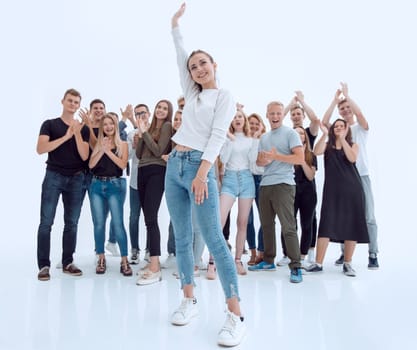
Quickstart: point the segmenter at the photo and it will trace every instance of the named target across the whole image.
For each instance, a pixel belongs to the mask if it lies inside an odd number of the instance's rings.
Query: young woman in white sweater
[[[225,323],[218,335],[218,345],[229,346],[239,345],[244,335],[246,327],[240,310],[238,285],[236,267],[223,237],[220,220],[219,197],[213,164],[226,138],[226,134],[235,110],[235,104],[231,95],[228,91],[218,88],[215,76],[217,65],[209,54],[201,50],[195,51],[188,55],[183,46],[182,37],[178,27],[178,21],[185,11],[184,3],[172,18],[172,33],[176,50],[181,84],[186,102],[184,109],[182,125],[172,139],[177,145],[169,156],[165,181],[165,194],[175,236],[177,264],[184,296],[180,306],[171,316],[171,323],[175,325],[185,325],[198,314],[197,301],[194,294],[194,276],[192,210],[194,213],[208,248],[217,263],[217,271],[225,294],[228,311]]]

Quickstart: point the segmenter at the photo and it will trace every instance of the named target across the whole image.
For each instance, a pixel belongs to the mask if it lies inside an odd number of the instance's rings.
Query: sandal
[[[121,262],[120,269],[120,273],[121,273],[125,276],[132,276],[132,270],[128,262],[127,261],[125,262]]]
[[[96,274],[104,274],[106,271],[106,262],[105,258],[99,258],[97,262],[96,269]]]
[[[254,255],[253,254],[250,258],[250,260],[246,263],[250,266],[252,266],[256,265],[257,261],[256,263],[256,258],[258,258]]]
[[[214,262],[209,262],[207,269],[206,279],[207,278],[209,280],[215,280],[216,278],[216,268]]]

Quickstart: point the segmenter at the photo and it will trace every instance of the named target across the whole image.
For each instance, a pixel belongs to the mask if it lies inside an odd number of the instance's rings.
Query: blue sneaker
[[[294,283],[298,283],[302,282],[303,278],[302,277],[302,272],[300,268],[294,268],[296,269],[291,269],[290,276],[290,282]]]
[[[250,271],[275,271],[276,269],[275,265],[276,264],[272,263],[271,264],[264,261],[263,261],[253,266],[249,266],[248,269]]]

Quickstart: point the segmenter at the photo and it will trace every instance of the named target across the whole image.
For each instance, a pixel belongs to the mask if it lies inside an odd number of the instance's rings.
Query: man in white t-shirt
[[[359,145],[359,152],[356,164],[362,183],[365,196],[366,218],[369,237],[369,248],[368,269],[378,269],[379,265],[377,257],[378,250],[377,237],[377,225],[374,212],[374,202],[369,173],[368,161],[366,145],[369,131],[369,125],[358,105],[353,101],[348,92],[348,87],[346,83],[341,83],[341,88],[338,89],[332,102],[325,114],[322,121],[326,126],[330,126],[330,118],[336,106],[341,117],[347,121],[350,126],[352,134],[352,140]],[[343,264],[343,252],[342,255],[336,262],[336,264]]]

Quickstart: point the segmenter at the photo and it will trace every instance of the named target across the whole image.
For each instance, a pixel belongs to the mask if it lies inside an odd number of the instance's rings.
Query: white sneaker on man
[[[176,257],[173,253],[169,254],[165,261],[161,264],[161,268],[167,269],[171,268],[175,268],[176,266]]]
[[[107,243],[105,249],[114,256],[120,256],[119,248],[118,247],[116,243],[108,242]]]
[[[226,320],[223,326],[218,335],[217,343],[222,346],[226,346],[231,347],[240,344],[246,333],[246,327],[242,319],[238,316],[227,310]]]

